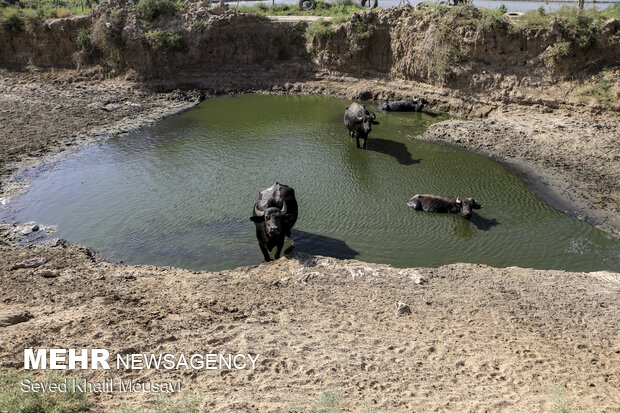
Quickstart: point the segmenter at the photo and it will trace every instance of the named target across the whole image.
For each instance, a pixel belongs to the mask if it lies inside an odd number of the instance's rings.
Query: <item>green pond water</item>
[[[248,95],[208,99],[191,111],[163,120],[154,126],[108,140],[103,144],[92,146],[36,175],[27,193],[9,204],[11,217],[21,222],[32,221],[57,227],[56,236],[97,248],[109,259],[134,264],[171,265],[194,269],[218,270],[259,263],[263,260],[255,237],[254,225],[249,219],[259,191],[277,181],[294,187],[300,209],[298,222],[287,245],[296,251],[389,264],[399,267],[434,266],[457,262],[581,271],[607,269],[620,271],[620,241],[604,232],[550,207],[504,167],[486,158],[464,151],[414,139],[432,123],[447,119],[446,115],[435,116],[424,113],[381,113],[370,103],[380,124],[373,127],[367,150],[358,149],[343,125],[343,112],[349,101],[330,97]],[[474,198],[483,205],[470,222],[456,215],[427,213],[411,210],[404,201],[418,192]]]

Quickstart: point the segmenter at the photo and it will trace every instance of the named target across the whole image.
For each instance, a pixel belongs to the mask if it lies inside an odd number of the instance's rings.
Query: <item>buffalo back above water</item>
[[[468,198],[446,197],[427,194],[418,194],[415,195],[407,201],[407,205],[416,210],[421,210],[426,212],[455,213],[460,215],[470,220],[474,209],[479,209],[483,207],[473,198]]]

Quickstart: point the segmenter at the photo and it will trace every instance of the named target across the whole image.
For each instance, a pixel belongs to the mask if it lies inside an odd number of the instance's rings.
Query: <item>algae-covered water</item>
[[[381,125],[374,126],[367,150],[357,149],[344,127],[342,119],[347,100],[326,97],[245,95],[208,99],[194,109],[141,130],[90,147],[34,178],[29,191],[11,204],[15,219],[57,226],[57,236],[97,248],[108,258],[134,264],[174,265],[187,268],[218,270],[262,262],[250,217],[259,190],[277,181],[291,186],[296,190],[300,213],[290,245],[296,251],[389,264],[400,267],[433,266],[457,262],[583,271],[605,269],[620,270],[620,241],[598,229],[550,207],[500,164],[471,153],[414,139],[432,123],[448,117],[420,113],[376,113]],[[404,201],[418,192],[476,198],[483,206],[470,222],[456,215],[423,213],[408,208]]]

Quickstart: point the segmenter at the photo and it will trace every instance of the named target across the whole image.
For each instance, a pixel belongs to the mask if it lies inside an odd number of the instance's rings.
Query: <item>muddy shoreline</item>
[[[463,145],[459,142],[442,139],[427,133],[417,138],[431,142],[466,150],[485,156],[499,163],[524,182],[529,189],[554,208],[599,228],[615,236],[620,238],[620,221],[617,214],[601,209],[581,194],[574,193],[574,183],[564,177],[557,171],[545,169],[530,161],[507,157],[487,149],[481,149],[475,146]]]

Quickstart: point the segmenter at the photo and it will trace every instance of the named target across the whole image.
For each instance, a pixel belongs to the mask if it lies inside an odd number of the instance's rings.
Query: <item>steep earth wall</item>
[[[518,29],[500,20],[488,21],[489,16],[470,5],[459,12],[438,16],[431,11],[423,12],[407,7],[390,8],[385,11],[357,13],[345,23],[335,27],[333,34],[314,37],[311,41],[312,56],[315,64],[324,69],[355,75],[363,74],[440,84],[459,89],[479,92],[494,87],[504,93],[514,85],[540,86],[562,79],[578,77],[595,72],[605,66],[619,65],[620,44],[617,40],[620,24],[619,19],[612,19],[605,23],[597,41],[586,47],[573,46],[567,56],[556,52],[558,44],[569,40],[555,19],[547,29],[528,30]]]
[[[79,16],[70,18],[49,20],[29,30],[25,30],[18,33],[13,33],[0,28],[0,65],[6,68],[19,69],[29,65],[48,68],[50,67],[69,68],[75,67],[75,62],[72,57],[79,50],[76,41],[79,30],[91,26],[92,16]]]
[[[228,9],[223,3],[210,7],[204,2],[193,3],[173,15],[164,14],[149,22],[136,16],[132,1],[110,0],[97,7],[90,16],[49,21],[33,30],[15,34],[0,31],[0,62],[3,67],[20,68],[29,64],[44,67],[70,67],[99,64],[114,74],[130,72],[137,74],[136,80],[158,81],[173,87],[183,86],[204,87],[214,78],[225,80],[264,75],[276,86],[288,81],[312,79],[318,71],[362,77],[413,80],[474,92],[493,90],[498,100],[516,85],[538,87],[595,72],[605,66],[615,66],[620,52],[620,20],[612,19],[605,24],[596,42],[586,47],[573,47],[568,55],[557,52],[557,45],[567,40],[557,20],[546,29],[516,30],[503,20],[492,20],[473,6],[464,7],[457,12],[441,13],[432,10],[422,11],[406,6],[384,10],[357,13],[343,23],[334,23],[328,32],[306,38],[307,22],[282,23]],[[76,42],[78,30],[88,30],[91,44],[85,48]]]

